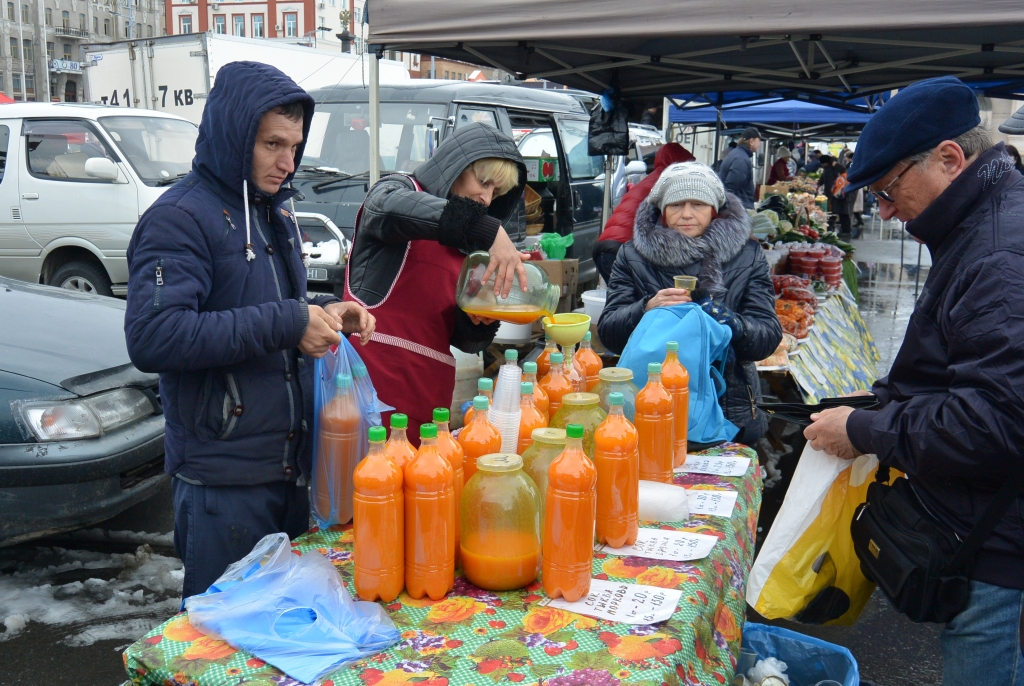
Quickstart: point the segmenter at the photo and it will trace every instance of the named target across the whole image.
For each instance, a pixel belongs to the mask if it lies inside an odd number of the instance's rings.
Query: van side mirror
[[[86,160],[84,164],[84,172],[89,177],[102,180],[115,181],[118,177],[118,169],[114,162],[107,158],[103,157],[94,157]]]
[[[628,163],[625,167],[625,172],[627,175],[640,174],[647,174],[647,166],[642,160],[635,160]]]

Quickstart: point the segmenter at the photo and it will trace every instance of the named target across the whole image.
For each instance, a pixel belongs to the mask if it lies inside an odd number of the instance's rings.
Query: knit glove
[[[706,313],[719,323],[728,326],[732,331],[734,340],[741,338],[745,332],[745,327],[743,319],[739,314],[733,311],[720,302],[716,302],[710,295],[703,295],[705,296],[695,301],[702,309]]]

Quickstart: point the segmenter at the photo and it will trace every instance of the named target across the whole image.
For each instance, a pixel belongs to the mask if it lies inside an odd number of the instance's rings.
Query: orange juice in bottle
[[[550,359],[551,354],[559,352],[558,345],[550,338],[545,335],[545,347],[536,361],[538,378],[543,379],[549,373],[551,364]]]
[[[583,425],[571,424],[566,429],[567,438],[566,449],[549,465],[542,550],[542,579],[545,592],[550,598],[565,597],[570,603],[588,594],[591,582],[597,497],[597,473],[593,464],[583,451],[582,442],[584,431]]]
[[[534,405],[544,415],[546,423],[550,418],[549,410],[549,402],[547,394],[538,381],[538,368],[536,362],[525,362],[523,365],[523,371],[522,382],[530,382],[534,384]]]
[[[636,397],[635,425],[639,436],[639,463],[640,479],[644,480],[671,483],[673,477],[675,420],[673,413],[673,397],[661,382],[662,364],[651,362],[648,366],[648,383]]]
[[[548,396],[549,402],[548,413],[549,417],[554,417],[561,405],[561,399],[566,394],[572,392],[570,380],[565,374],[564,363],[564,357],[562,353],[556,352],[551,354],[550,370],[542,379],[540,383]]]
[[[475,411],[472,422],[464,427],[459,434],[458,441],[464,451],[465,459],[463,464],[464,484],[476,473],[476,460],[483,455],[500,452],[502,440],[500,434],[495,426],[487,418],[489,403],[488,398],[481,396],[476,396],[473,402]]]
[[[458,563],[460,544],[459,505],[464,484],[464,452],[460,444],[452,437],[449,426],[450,412],[447,408],[434,408],[432,417],[438,428],[437,441],[438,451],[446,460],[453,469],[454,491],[455,496],[454,501],[455,512],[454,516],[456,537],[455,541],[456,567]]]
[[[481,377],[478,381],[478,391],[477,395],[487,398],[489,404],[493,401],[493,396],[494,380],[487,377]],[[471,405],[464,414],[463,421],[463,426],[467,426],[471,421],[475,411],[473,406]]]
[[[420,425],[421,445],[415,456],[404,468],[405,529],[405,585],[410,598],[420,599],[427,595],[433,600],[441,600],[454,586],[455,530],[454,481],[452,468],[437,450],[437,426],[431,423]]]
[[[547,421],[543,414],[536,408],[534,400],[534,384],[530,382],[521,382],[521,415],[517,454],[521,455],[533,442],[532,435],[534,429],[547,427]]]
[[[689,376],[688,372],[678,359],[678,342],[669,340],[666,344],[666,357],[663,364],[662,379],[663,384],[673,397],[673,411],[675,423],[675,434],[673,467],[679,467],[685,463],[687,454],[688,413],[689,405]]]
[[[416,450],[409,441],[407,435],[408,419],[407,415],[399,413],[393,413],[390,418],[391,435],[386,444],[385,451],[388,457],[392,459],[399,468],[403,468],[416,455]]]
[[[624,395],[619,392],[613,392],[608,395],[609,414],[596,430],[594,435],[595,447],[594,463],[597,471],[597,506],[596,535],[598,542],[617,548],[635,543],[638,533],[638,505],[639,471],[638,438],[637,430],[624,415]]]
[[[352,376],[339,373],[335,378],[336,394],[321,410],[318,443],[314,469],[313,498],[314,513],[321,522],[346,523],[352,519],[353,484],[352,479],[353,470],[361,458],[360,439],[362,418],[354,391]]]
[[[581,342],[579,348],[574,356],[576,364],[584,373],[586,387],[584,391],[589,392],[596,386],[599,381],[599,373],[603,367],[601,359],[593,349],[591,344],[592,334],[588,331]]]
[[[364,600],[390,602],[400,594],[404,586],[404,515],[403,471],[385,454],[386,429],[378,426],[369,428],[369,452],[356,468],[354,475],[353,525],[354,545],[354,583],[358,596]]]

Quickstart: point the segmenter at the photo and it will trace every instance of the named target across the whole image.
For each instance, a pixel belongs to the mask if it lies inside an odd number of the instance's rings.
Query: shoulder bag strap
[[[1018,472],[1015,477],[1006,481],[996,494],[994,499],[958,550],[957,554],[947,567],[948,571],[966,570],[981,546],[1009,508],[1016,497],[1024,491],[1024,472]]]

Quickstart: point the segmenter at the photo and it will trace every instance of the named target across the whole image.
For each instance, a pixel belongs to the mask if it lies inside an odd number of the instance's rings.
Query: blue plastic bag
[[[345,663],[381,652],[399,641],[399,632],[381,607],[373,602],[353,601],[333,564],[318,553],[311,552],[301,556],[293,554],[288,535],[279,533],[265,536],[245,558],[231,565],[205,593],[188,598],[184,603],[192,625],[205,633],[219,638],[262,659],[298,681],[310,683]]]
[[[859,686],[860,680],[857,662],[850,651],[843,647],[783,628],[747,622],[743,628],[742,647],[757,653],[758,660],[774,657],[788,664],[786,672],[792,686],[813,685],[823,680],[835,680],[846,686]]]
[[[665,361],[667,341],[677,341],[679,345],[679,360],[689,373],[690,380],[689,395],[688,440],[695,443],[716,444],[733,439],[740,429],[726,419],[718,399],[725,391],[724,370],[732,334],[730,327],[718,323],[697,304],[688,303],[673,306],[653,308],[645,314],[630,337],[617,366],[632,369],[635,382],[640,387],[646,384],[648,363]]]

